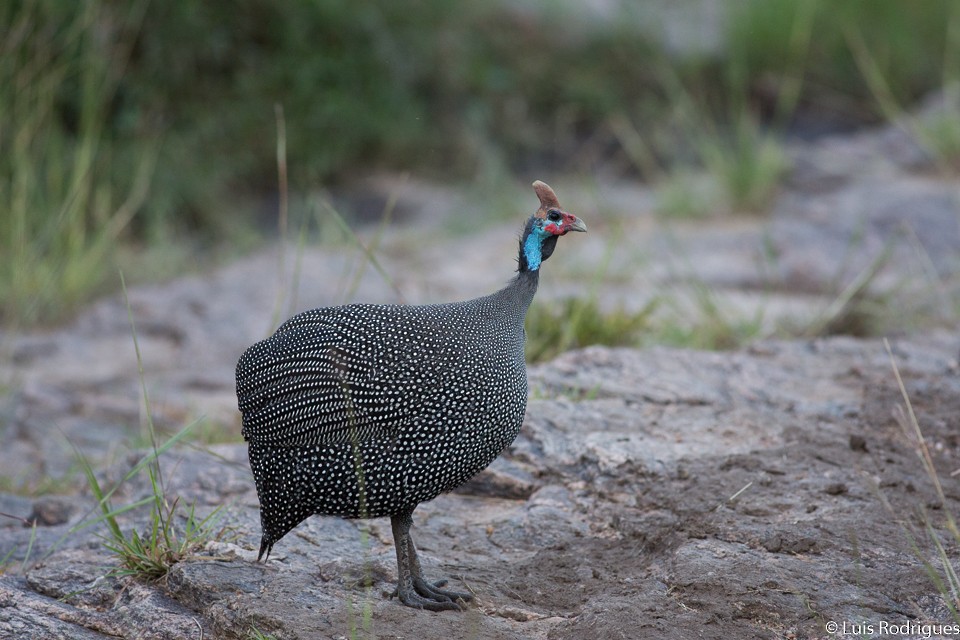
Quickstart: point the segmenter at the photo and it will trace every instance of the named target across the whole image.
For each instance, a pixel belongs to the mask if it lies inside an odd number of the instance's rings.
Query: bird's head
[[[553,253],[558,238],[570,231],[586,232],[586,225],[574,215],[563,210],[554,192],[550,186],[538,180],[533,183],[533,187],[540,201],[540,206],[536,213],[527,221],[520,240],[519,272],[539,270],[541,263]]]

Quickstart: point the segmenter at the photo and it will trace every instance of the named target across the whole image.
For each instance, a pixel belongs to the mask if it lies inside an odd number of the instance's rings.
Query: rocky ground
[[[241,351],[295,309],[353,300],[395,302],[396,291],[348,246],[309,246],[292,278],[293,248],[286,251],[287,279],[279,277],[280,251],[275,248],[210,273],[129,291],[151,412],[159,431],[168,435],[197,420],[190,437],[161,456],[166,492],[205,514],[220,506],[227,535],[180,562],[158,583],[110,577],[117,560],[104,545],[105,526],[79,526],[96,516],[95,502],[77,464],[77,450],[87,457],[119,507],[150,494],[150,481],[142,471],[120,482],[148,450],[144,404],[127,308],[121,298],[103,299],[60,330],[4,332],[0,365],[0,471],[9,492],[0,496],[0,636],[20,638],[248,638],[257,630],[278,638],[741,638],[924,637],[923,624],[960,624],[953,613],[938,545],[956,570],[960,540],[948,527],[960,510],[960,338],[955,331],[960,243],[960,191],[899,128],[891,128],[792,147],[793,170],[771,217],[658,223],[649,191],[629,185],[568,185],[549,179],[568,208],[586,219],[591,233],[565,239],[545,269],[537,303],[598,290],[602,304],[641,308],[652,296],[708,288],[727,312],[757,318],[769,328],[859,321],[847,301],[883,306],[893,354],[922,430],[924,449],[910,425],[888,352],[879,338],[764,339],[736,352],[588,347],[531,368],[532,396],[522,434],[500,460],[466,487],[418,508],[414,531],[429,573],[476,593],[476,604],[463,613],[415,612],[388,598],[396,572],[389,522],[311,518],[283,540],[267,564],[254,562],[259,541],[258,504],[239,434],[232,369]],[[536,206],[532,194],[516,205],[515,221],[491,223],[446,189],[383,179],[380,188],[398,193],[405,224],[389,231],[377,255],[408,303],[482,295],[506,281],[512,269],[517,221]],[[452,237],[434,229],[470,210],[469,232]],[[144,531],[150,515],[143,508],[120,515],[123,529]],[[938,473],[942,495],[924,465],[923,450]]]

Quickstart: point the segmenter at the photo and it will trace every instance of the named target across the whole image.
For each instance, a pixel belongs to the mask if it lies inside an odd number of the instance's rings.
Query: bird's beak
[[[587,232],[587,227],[585,223],[580,219],[574,216],[572,221],[569,226],[569,231]]]

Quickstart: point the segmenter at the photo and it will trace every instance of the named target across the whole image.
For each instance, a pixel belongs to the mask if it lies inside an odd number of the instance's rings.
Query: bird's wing
[[[314,317],[306,321],[289,321],[271,337],[250,347],[239,360],[236,371],[238,403],[243,416],[243,436],[250,442],[280,446],[295,446],[355,442],[391,435],[402,424],[403,416],[397,409],[396,391],[378,370],[376,344],[369,341],[346,340],[334,320]]]

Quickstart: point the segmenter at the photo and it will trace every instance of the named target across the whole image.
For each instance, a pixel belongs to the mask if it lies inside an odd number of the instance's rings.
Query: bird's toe
[[[469,593],[454,591],[440,588],[447,584],[447,580],[441,580],[434,583],[430,583],[423,580],[414,579],[414,585],[415,589],[420,595],[440,601],[450,601],[455,603],[459,601],[468,602],[473,600],[473,595]]]
[[[440,593],[417,587],[412,589],[398,588],[394,593],[404,605],[420,609],[424,609],[432,611],[459,610],[463,609],[462,605],[458,602]]]

